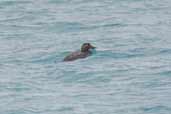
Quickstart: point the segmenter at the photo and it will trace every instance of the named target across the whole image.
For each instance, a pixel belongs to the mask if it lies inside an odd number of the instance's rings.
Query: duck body
[[[64,61],[72,61],[78,59],[85,58],[91,55],[91,52],[85,52],[77,51],[75,52],[74,52],[70,54],[64,58]]]
[[[93,53],[89,50],[92,49],[96,48],[89,43],[84,43],[81,48],[81,50],[73,52],[67,56],[65,57],[63,61],[71,61],[83,58],[85,58],[91,55]]]

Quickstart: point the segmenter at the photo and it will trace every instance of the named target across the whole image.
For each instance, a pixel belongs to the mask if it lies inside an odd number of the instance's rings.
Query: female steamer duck
[[[78,59],[85,58],[91,55],[93,53],[89,50],[96,48],[89,43],[85,43],[81,46],[81,50],[77,51],[74,52],[65,57],[63,61],[72,61]]]

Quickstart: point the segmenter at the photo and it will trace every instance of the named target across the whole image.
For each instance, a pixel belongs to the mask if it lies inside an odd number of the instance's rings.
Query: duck
[[[63,60],[64,61],[73,61],[78,59],[82,59],[87,57],[91,55],[92,55],[92,51],[90,50],[97,48],[92,45],[93,44],[87,43],[83,43],[80,50],[73,52],[66,56]]]

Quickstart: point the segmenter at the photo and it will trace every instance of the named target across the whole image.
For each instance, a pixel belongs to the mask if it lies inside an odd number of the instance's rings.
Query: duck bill
[[[96,47],[91,45],[91,49],[95,49]]]

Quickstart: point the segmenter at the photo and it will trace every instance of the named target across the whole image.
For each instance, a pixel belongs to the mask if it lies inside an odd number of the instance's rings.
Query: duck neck
[[[85,52],[83,53],[88,52],[89,52],[89,50],[81,49],[81,52]]]

